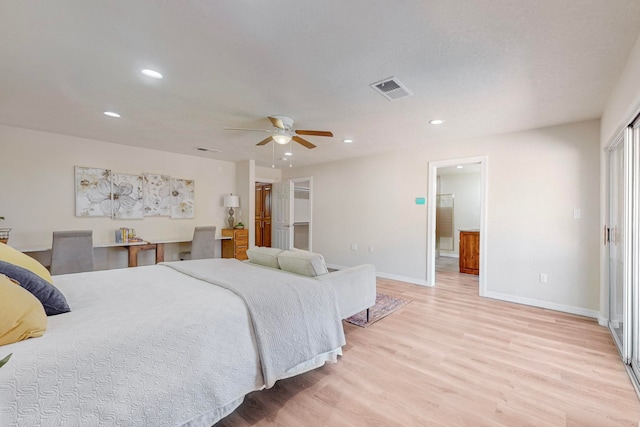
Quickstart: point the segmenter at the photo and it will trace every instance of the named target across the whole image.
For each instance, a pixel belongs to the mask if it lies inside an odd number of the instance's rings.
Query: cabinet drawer
[[[244,260],[248,259],[248,255],[247,257],[246,252],[248,248],[246,246],[243,248],[238,247],[236,250],[236,254],[235,258],[239,260]]]

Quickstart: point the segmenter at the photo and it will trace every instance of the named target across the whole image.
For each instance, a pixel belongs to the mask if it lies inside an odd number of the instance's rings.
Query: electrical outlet
[[[374,248],[373,246],[369,246],[368,251],[369,249],[369,253],[374,253]]]
[[[548,274],[544,273],[540,273],[539,278],[539,282],[543,284],[549,283],[548,282]]]
[[[357,251],[358,247],[357,248],[357,243],[352,243],[351,246],[351,250],[353,251]]]
[[[573,218],[576,219],[580,219],[581,217],[581,210],[577,208],[573,210]]]

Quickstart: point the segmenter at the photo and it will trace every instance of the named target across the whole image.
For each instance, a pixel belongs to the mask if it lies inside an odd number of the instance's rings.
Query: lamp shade
[[[239,196],[229,195],[224,197],[224,207],[228,207],[232,208],[239,207]]]

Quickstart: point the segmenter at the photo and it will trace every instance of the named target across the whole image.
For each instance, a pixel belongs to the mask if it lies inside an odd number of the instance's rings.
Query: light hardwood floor
[[[378,279],[378,291],[413,299],[411,303],[367,328],[360,328],[344,322],[347,341],[343,356],[338,362],[287,380],[279,381],[272,389],[251,393],[236,411],[216,425],[221,427],[266,426],[557,426],[603,427],[639,426],[640,404],[607,329],[598,325],[593,319],[477,297],[477,277],[453,272],[438,273],[437,288],[427,288],[395,281]]]

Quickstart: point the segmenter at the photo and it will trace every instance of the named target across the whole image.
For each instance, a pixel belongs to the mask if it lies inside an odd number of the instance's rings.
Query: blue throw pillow
[[[30,292],[40,301],[44,308],[47,315],[48,316],[69,312],[70,309],[64,295],[54,286],[36,274],[22,267],[0,260],[0,272],[10,278],[18,282],[24,288]]]

